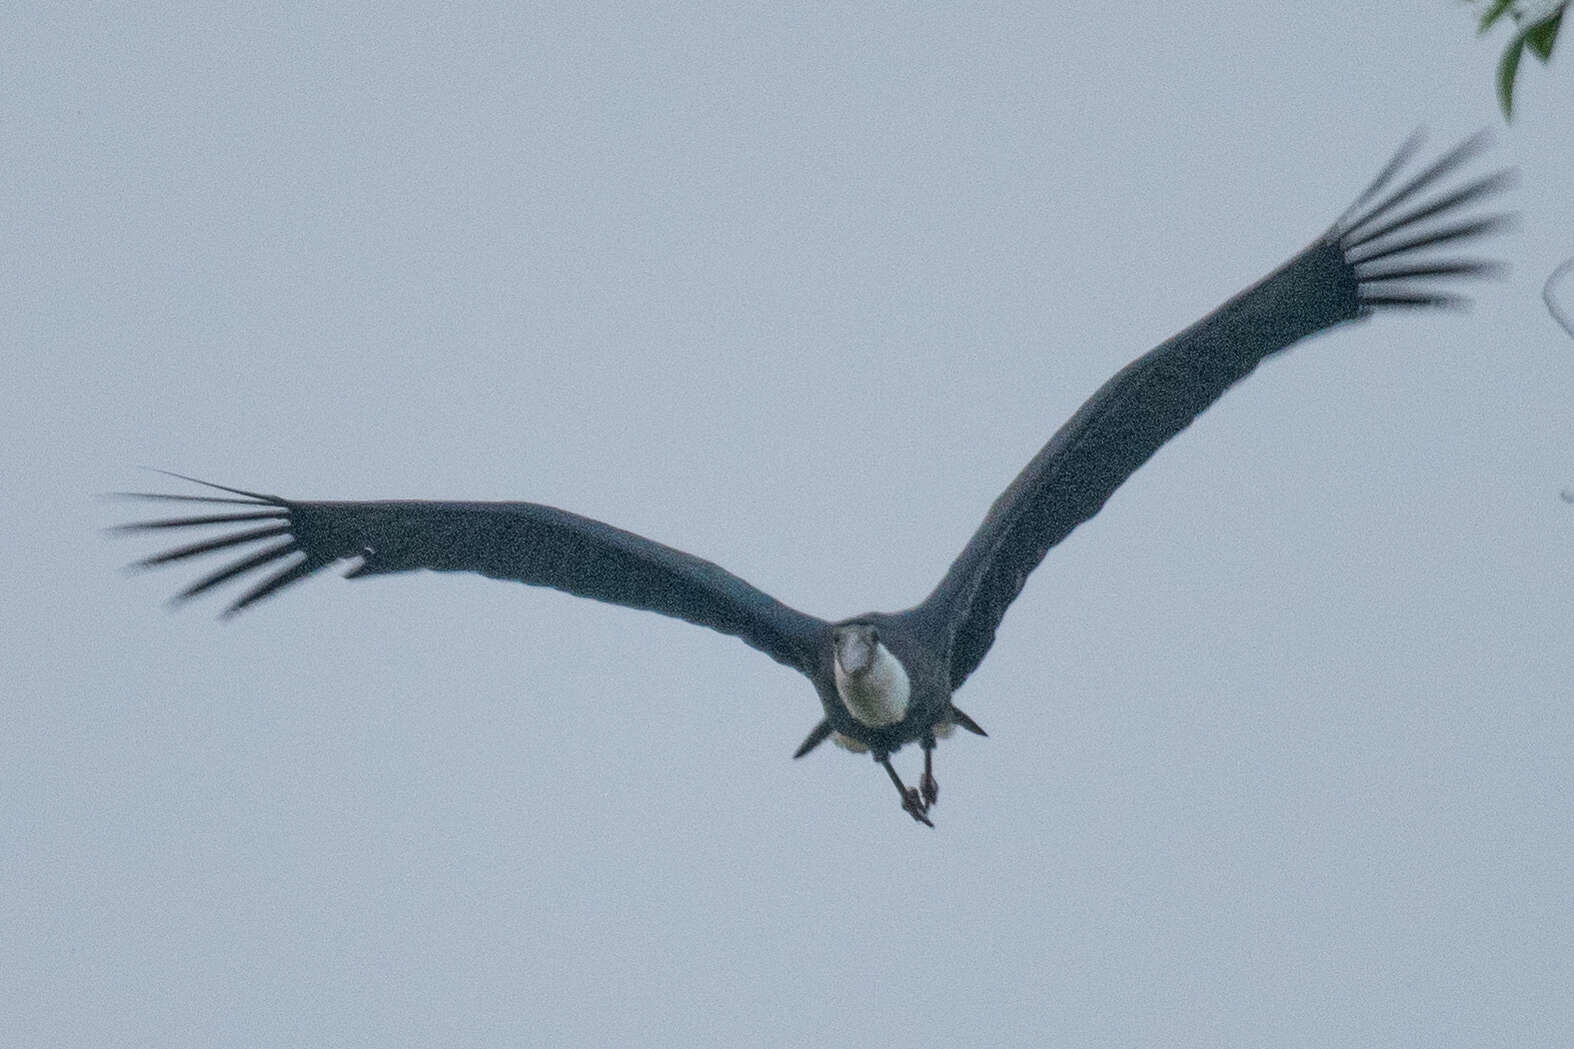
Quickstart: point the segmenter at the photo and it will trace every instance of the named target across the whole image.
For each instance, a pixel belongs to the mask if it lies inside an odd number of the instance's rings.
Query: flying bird
[[[850,750],[868,752],[890,777],[908,814],[927,825],[939,792],[933,769],[933,748],[956,727],[986,734],[953,700],[989,650],[1003,616],[1047,551],[1095,514],[1132,472],[1263,360],[1316,333],[1390,309],[1460,305],[1449,282],[1496,271],[1493,262],[1434,254],[1501,229],[1510,217],[1471,210],[1512,183],[1512,170],[1461,181],[1455,175],[1487,146],[1484,133],[1468,140],[1396,186],[1419,144],[1413,136],[1356,201],[1323,235],[1277,270],[1115,374],[1058,430],[1003,492],[933,592],[905,612],[864,614],[832,623],[789,607],[713,563],[597,520],[530,502],[302,501],[183,478],[224,494],[121,493],[133,498],[204,504],[194,515],[122,524],[114,532],[219,529],[218,534],[138,561],[144,568],[225,552],[241,555],[183,589],[175,600],[191,598],[270,565],[274,569],[235,599],[223,614],[232,615],[333,563],[349,561],[348,579],[416,570],[471,572],[670,616],[731,635],[805,675],[816,689],[824,714],[793,755],[801,758],[829,737]],[[905,785],[890,756],[914,741],[923,749],[923,771],[916,787]]]

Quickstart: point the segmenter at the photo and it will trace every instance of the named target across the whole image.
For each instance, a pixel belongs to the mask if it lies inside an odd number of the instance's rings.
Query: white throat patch
[[[835,660],[834,673],[838,694],[844,705],[856,720],[870,727],[887,726],[901,721],[907,710],[910,692],[909,678],[900,662],[883,644],[876,642],[874,657],[863,671],[854,673],[845,672],[839,660]]]

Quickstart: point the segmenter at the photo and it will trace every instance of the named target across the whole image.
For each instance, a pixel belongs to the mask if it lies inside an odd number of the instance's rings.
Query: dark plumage
[[[834,624],[792,609],[710,562],[591,519],[534,503],[303,502],[210,484],[227,496],[127,493],[137,498],[237,506],[237,510],[127,524],[118,531],[219,528],[218,536],[172,549],[138,562],[151,566],[232,550],[243,555],[180,591],[179,599],[193,597],[267,565],[275,569],[228,605],[230,615],[338,560],[352,561],[349,578],[422,569],[474,572],[667,615],[731,634],[811,679],[826,714],[799,749],[800,756],[834,733],[847,746],[870,749],[897,785],[907,811],[924,823],[937,794],[929,759],[937,734],[956,724],[983,734],[952,702],[952,694],[985,657],[1006,610],[1048,550],[1095,513],[1135,469],[1264,359],[1317,332],[1391,308],[1454,305],[1450,281],[1492,272],[1492,262],[1435,257],[1432,250],[1495,232],[1505,216],[1467,217],[1465,209],[1506,188],[1513,173],[1499,171],[1423,200],[1486,145],[1477,135],[1391,191],[1387,188],[1415,150],[1412,139],[1330,230],[1272,274],[1113,376],[1058,431],[994,503],[981,526],[933,592],[919,605],[897,614],[872,613]],[[905,787],[890,764],[889,753],[914,740],[926,751],[921,791]]]

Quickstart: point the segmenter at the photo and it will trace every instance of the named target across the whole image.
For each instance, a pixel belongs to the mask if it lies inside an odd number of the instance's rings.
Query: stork
[[[137,565],[150,567],[228,551],[243,555],[180,590],[176,600],[192,598],[268,565],[275,569],[233,600],[224,613],[230,616],[333,563],[349,561],[348,579],[418,570],[472,572],[670,616],[731,635],[808,677],[824,713],[793,756],[802,757],[830,736],[850,750],[869,752],[895,785],[905,812],[926,825],[938,797],[932,751],[955,727],[986,734],[953,700],[989,650],[1005,612],[1048,550],[1096,513],[1131,474],[1261,361],[1316,333],[1378,312],[1460,304],[1447,282],[1494,272],[1491,261],[1435,256],[1435,249],[1474,240],[1502,228],[1509,216],[1469,211],[1511,183],[1512,170],[1460,182],[1451,178],[1487,146],[1478,134],[1396,186],[1419,143],[1414,136],[1330,229],[1280,268],[1115,374],[1057,431],[1003,492],[933,592],[911,609],[828,621],[789,607],[715,564],[600,521],[530,502],[304,501],[182,478],[225,494],[121,493],[130,497],[208,505],[192,515],[124,524],[114,531],[133,532],[215,528],[218,534],[147,557]],[[890,756],[915,741],[924,754],[917,787],[905,785]]]

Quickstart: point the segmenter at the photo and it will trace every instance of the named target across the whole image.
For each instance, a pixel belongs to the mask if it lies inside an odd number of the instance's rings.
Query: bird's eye
[[[869,629],[868,637],[870,644],[879,644],[879,637],[878,630],[871,626]]]

